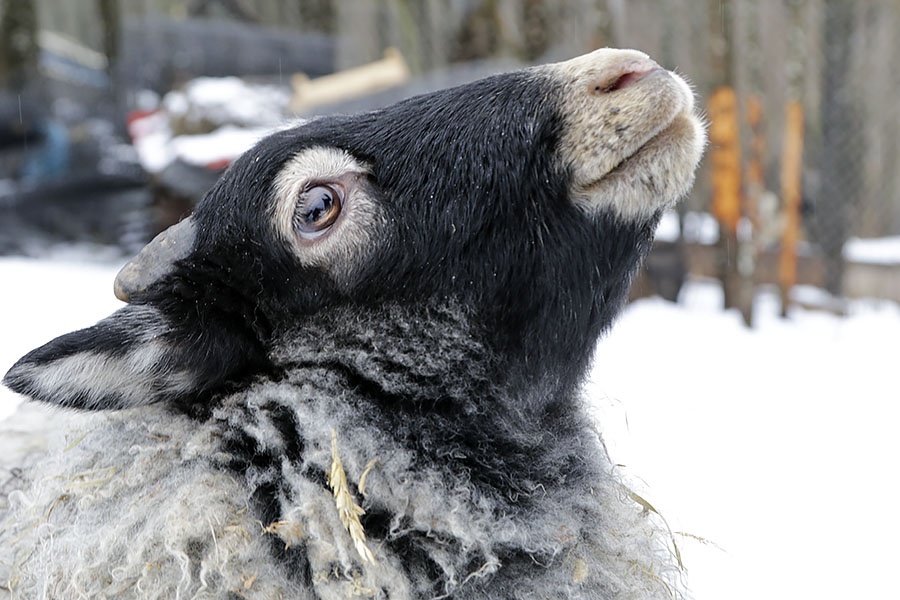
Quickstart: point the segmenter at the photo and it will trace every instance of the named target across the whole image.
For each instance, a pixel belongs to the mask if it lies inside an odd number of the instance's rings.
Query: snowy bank
[[[696,282],[686,287],[680,306],[652,298],[632,304],[599,347],[589,391],[613,458],[635,483],[635,489],[668,519],[688,570],[687,580],[697,600],[717,599],[889,597],[894,587],[895,540],[900,538],[900,518],[892,508],[900,503],[900,491],[894,481],[895,457],[900,455],[900,440],[894,431],[900,419],[900,380],[896,367],[896,348],[900,333],[900,308],[893,303],[870,301],[851,301],[847,318],[796,309],[788,320],[778,319],[774,295],[760,294],[756,329],[744,329],[737,314],[720,310],[721,298],[716,286]],[[57,335],[95,322],[121,306],[110,290],[119,265],[0,258],[0,277],[4,291],[0,321],[4,342],[0,348],[0,370],[4,371],[21,355]],[[5,390],[0,391],[0,416],[10,414],[21,399]]]
[[[845,259],[852,262],[900,266],[900,235],[881,238],[851,238],[844,245],[843,254]]]

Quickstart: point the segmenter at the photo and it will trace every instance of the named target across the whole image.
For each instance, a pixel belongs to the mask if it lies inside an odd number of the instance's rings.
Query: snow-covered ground
[[[889,237],[864,239],[860,238],[851,238],[844,246],[843,251],[844,257],[847,261],[891,265],[900,265],[900,236],[891,236]]]
[[[900,491],[895,463],[900,456],[900,351],[900,307],[877,301],[852,301],[847,318],[795,309],[788,320],[779,320],[773,295],[760,295],[755,329],[744,329],[737,314],[722,313],[716,286],[697,282],[686,289],[679,306],[651,298],[632,304],[599,347],[589,392],[613,457],[632,481],[634,489],[666,516],[688,571],[687,580],[697,600],[875,598],[898,597],[895,570],[900,536]],[[112,293],[112,282],[119,265],[59,259],[41,261],[0,258],[0,336],[0,371],[4,372],[22,353],[62,333],[91,324],[121,306]],[[21,399],[5,390],[0,391],[0,418],[9,414]]]
[[[598,349],[591,390],[598,403],[611,454],[643,486],[639,492],[665,516],[676,535],[688,571],[688,580],[698,600],[715,599],[879,598],[900,597],[895,573],[900,535],[900,491],[896,462],[900,454],[900,307],[880,301],[853,301],[847,318],[795,309],[787,321],[777,318],[778,306],[773,294],[758,297],[756,328],[746,330],[737,314],[720,312],[721,296],[716,285],[693,284],[685,291],[680,306],[652,298],[632,304]]]

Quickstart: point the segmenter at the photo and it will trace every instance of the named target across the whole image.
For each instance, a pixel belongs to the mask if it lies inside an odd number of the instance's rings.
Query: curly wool
[[[210,429],[197,427],[189,418],[172,414],[157,406],[95,417],[67,433],[40,468],[40,476],[29,489],[10,494],[10,508],[0,524],[0,538],[15,541],[0,550],[12,598],[220,598],[227,589],[237,592],[252,583],[261,597],[312,597],[279,576],[268,558],[268,549],[248,508],[245,492],[231,475],[210,468],[209,457],[217,451]]]
[[[439,449],[440,459],[427,460],[410,448],[402,425],[386,429],[370,398],[347,382],[346,372],[362,371],[384,390],[412,395],[421,388],[445,379],[447,395],[464,402],[470,393],[485,393],[477,387],[481,348],[467,336],[456,314],[403,317],[394,309],[390,319],[375,316],[338,336],[318,336],[337,316],[306,324],[304,333],[272,353],[281,370],[221,399],[205,420],[158,405],[85,418],[58,443],[29,489],[11,493],[9,510],[0,517],[0,538],[11,541],[0,548],[0,572],[13,598],[536,598],[671,598],[674,573],[662,530],[650,515],[628,497],[580,407],[573,416],[585,441],[580,464],[591,465],[588,475],[554,487],[540,485],[537,472],[522,473],[521,496],[513,500],[493,494],[463,463],[464,444]],[[333,464],[332,443],[334,434],[351,493],[368,513],[361,518],[375,562],[365,562],[341,519],[326,477]],[[529,435],[515,424],[527,422],[527,409],[499,395],[474,418],[492,421],[502,414],[507,429],[497,436]],[[550,464],[563,465],[570,457],[571,440],[548,436],[539,441]],[[468,360],[472,379],[448,376]],[[390,347],[376,355],[364,350],[377,341]],[[437,448],[441,440],[420,440],[419,448]],[[453,335],[445,336],[449,319],[455,323]],[[400,378],[400,366],[413,372]]]
[[[129,304],[91,327],[60,336],[23,356],[2,379],[6,386],[38,401],[88,411],[117,411],[78,421],[46,461],[34,462],[0,511],[0,577],[13,598],[338,598],[496,600],[669,598],[677,573],[654,515],[624,489],[578,396],[595,344],[625,302],[633,273],[649,249],[661,213],[689,190],[705,138],[688,83],[637,51],[602,49],[569,61],[496,76],[398,103],[371,113],[316,119],[267,137],[235,161],[190,216],[149,243],[117,277],[116,294]]]

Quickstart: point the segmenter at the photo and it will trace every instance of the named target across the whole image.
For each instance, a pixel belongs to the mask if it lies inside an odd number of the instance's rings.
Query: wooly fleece
[[[24,483],[0,499],[0,598],[115,598],[640,599],[673,597],[680,579],[665,530],[620,481],[578,392],[597,340],[619,310],[663,208],[688,191],[704,142],[687,84],[635,51],[604,50],[566,62],[503,75],[361,115],[317,120],[268,138],[238,160],[201,203],[194,215],[156,239],[118,275],[116,292],[128,305],[93,327],[62,336],[20,359],[3,382],[34,399],[80,411],[54,448],[24,471]]]

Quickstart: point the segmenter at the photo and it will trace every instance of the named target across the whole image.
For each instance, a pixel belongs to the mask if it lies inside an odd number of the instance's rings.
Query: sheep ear
[[[213,317],[196,318],[197,308],[193,301],[165,291],[165,279],[179,268],[179,261],[190,254],[195,235],[193,221],[187,219],[158,236],[121,270],[115,282],[116,296],[125,301],[134,302],[89,328],[66,334],[25,355],[5,375],[3,383],[13,390],[41,401],[82,409],[121,409],[159,402],[193,402],[237,376],[267,364],[265,352],[257,336],[239,320]]]
[[[127,306],[92,327],[61,336],[25,355],[6,374],[3,381],[10,389],[38,400],[74,408],[91,409],[127,408],[180,396],[191,389],[193,379],[189,365],[178,364],[176,353],[167,341],[169,331],[158,309],[145,306]]]
[[[92,327],[63,335],[25,355],[5,375],[2,382],[14,391],[44,402],[88,410],[121,409],[159,402],[193,403],[239,375],[264,366],[265,357],[262,348],[239,330],[205,323],[201,332],[197,323],[174,325],[158,308],[148,305],[128,305]]]

